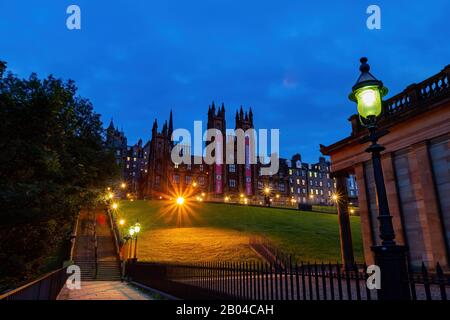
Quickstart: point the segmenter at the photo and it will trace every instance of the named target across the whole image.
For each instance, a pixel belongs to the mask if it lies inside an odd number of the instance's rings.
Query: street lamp
[[[113,203],[112,205],[112,209],[115,210],[118,208],[118,204],[117,203]]]
[[[136,222],[134,226],[135,243],[134,252],[134,260],[138,259],[137,258],[137,249],[138,235],[139,231],[140,233],[141,227],[139,223],[140,222]]]
[[[184,204],[185,200],[182,196],[180,196],[176,199],[176,203],[178,207],[177,210],[177,220],[178,228],[181,229],[181,216],[182,212],[181,212],[183,204]],[[196,198],[198,199],[196,200],[201,201],[201,198],[199,197]]]
[[[378,144],[378,140],[381,136],[378,130],[377,118],[382,114],[382,98],[387,94],[388,90],[381,81],[375,78],[370,72],[370,67],[367,58],[364,57],[360,59],[361,64],[360,69],[361,73],[356,83],[353,87],[349,99],[357,103],[357,108],[361,123],[364,126],[369,130],[368,140],[364,138],[363,142],[371,141],[371,145],[365,151],[372,154],[372,158],[373,170],[376,188],[379,212],[378,216],[381,245],[371,247],[374,254],[376,264],[380,267],[381,273],[381,290],[379,290],[379,298],[384,300],[391,299],[409,299],[410,295],[407,277],[406,247],[397,245],[395,241],[395,234],[389,209],[383,175],[381,160],[381,152],[386,149]]]
[[[126,188],[126,183],[122,182],[121,184],[121,188],[124,189]]]
[[[271,203],[270,194],[270,189],[269,187],[265,187],[264,192],[264,198],[265,206],[270,207]]]
[[[129,229],[129,238],[130,242],[129,247],[129,258],[131,258],[132,246],[133,237],[135,233],[134,226],[131,226]]]

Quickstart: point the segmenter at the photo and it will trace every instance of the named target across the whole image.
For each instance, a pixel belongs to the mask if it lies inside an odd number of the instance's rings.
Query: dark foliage
[[[25,281],[60,264],[67,251],[67,244],[74,218],[80,207],[93,202],[106,184],[117,172],[113,154],[105,148],[103,138],[104,134],[99,114],[94,113],[91,102],[77,95],[77,89],[74,82],[70,80],[66,82],[51,76],[41,80],[34,73],[27,79],[21,79],[6,70],[6,63],[0,61],[0,288],[11,282]]]

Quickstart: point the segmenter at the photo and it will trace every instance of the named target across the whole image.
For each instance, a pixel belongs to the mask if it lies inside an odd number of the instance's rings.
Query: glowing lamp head
[[[270,191],[270,190],[267,186],[264,190],[264,191],[267,195]]]
[[[135,234],[135,228],[134,227],[130,227],[129,230],[129,235],[132,236]]]
[[[126,188],[126,183],[121,183],[121,188],[124,189]]]
[[[197,185],[197,183],[195,181],[193,184],[193,187],[196,187]]]
[[[360,59],[361,64],[360,68],[361,74],[352,89],[352,93],[349,95],[349,99],[357,103],[358,114],[364,119],[375,118],[381,115],[382,109],[382,98],[387,94],[388,90],[381,81],[377,80],[370,72],[370,67],[367,63],[368,59],[364,57]]]
[[[140,224],[138,223],[136,223],[134,227],[134,231],[136,234],[140,232],[141,228]]]
[[[186,200],[182,197],[178,197],[176,200],[177,205],[183,205],[185,201]]]
[[[337,201],[339,197],[337,196],[339,195],[334,194],[333,196],[332,194],[332,199],[335,201]]]
[[[125,220],[124,219],[120,219],[119,221],[119,225],[123,226],[125,224]]]
[[[116,210],[118,208],[118,204],[117,203],[113,203],[112,205],[112,209]]]

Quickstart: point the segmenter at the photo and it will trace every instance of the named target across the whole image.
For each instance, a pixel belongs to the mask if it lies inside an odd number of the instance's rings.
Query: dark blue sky
[[[241,105],[253,107],[256,126],[260,128],[280,128],[281,152],[284,157],[300,151],[305,161],[315,161],[319,155],[319,143],[329,144],[348,135],[351,129],[347,119],[357,108],[346,98],[358,75],[358,58],[367,54],[374,74],[383,80],[394,95],[412,82],[418,82],[438,72],[450,62],[449,0],[410,1],[393,0],[377,1],[293,1],[243,1],[221,0],[193,1],[122,1],[48,0],[44,1],[0,0],[0,59],[7,61],[10,70],[26,78],[33,71],[43,77],[50,73],[58,77],[75,79],[81,95],[90,99],[107,126],[111,117],[124,129],[131,145],[141,136],[146,141],[150,136],[153,118],[165,119],[173,107],[175,127],[192,128],[194,120],[206,120],[207,109],[212,100],[226,104],[228,127],[233,129],[235,110]],[[66,9],[69,4],[78,4],[82,11],[82,31],[70,31],[65,28]],[[366,8],[371,4],[380,5],[382,12],[382,30],[372,32],[366,28]]]

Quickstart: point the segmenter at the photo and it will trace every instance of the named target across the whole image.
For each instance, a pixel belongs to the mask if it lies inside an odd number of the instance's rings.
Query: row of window
[[[184,180],[186,185],[190,185],[193,182],[192,177],[187,175]],[[172,179],[174,183],[179,184],[180,182],[180,176],[176,174],[174,174]],[[205,185],[205,177],[201,176],[199,177],[198,178],[198,182],[201,186]],[[156,176],[155,181],[156,184],[159,185],[160,176]]]

